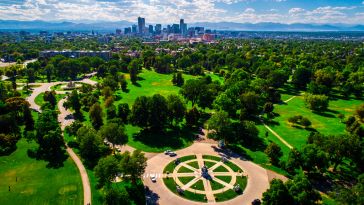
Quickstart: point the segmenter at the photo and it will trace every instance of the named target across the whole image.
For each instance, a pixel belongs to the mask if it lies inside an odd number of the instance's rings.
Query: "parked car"
[[[151,173],[150,178],[152,182],[156,182],[156,177],[153,173],[152,175]]]
[[[171,150],[168,150],[164,151],[165,156],[166,155],[169,155],[171,153],[169,152],[173,152]]]
[[[172,157],[177,156],[177,154],[176,153],[171,151],[170,153],[169,151],[169,156]]]

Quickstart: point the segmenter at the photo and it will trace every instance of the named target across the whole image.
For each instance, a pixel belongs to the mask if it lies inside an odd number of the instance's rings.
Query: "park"
[[[182,60],[166,64],[146,58],[125,60],[126,66],[117,64],[117,60],[108,63],[96,58],[69,59],[57,55],[49,60],[32,61],[27,67],[38,71],[32,82],[28,82],[30,77],[19,64],[4,68],[4,72],[8,77],[1,81],[1,91],[6,94],[1,98],[2,131],[7,135],[15,136],[17,140],[4,136],[4,141],[13,144],[0,159],[0,176],[5,179],[0,181],[0,204],[20,204],[25,200],[32,204],[111,204],[115,203],[150,204],[251,204],[274,200],[275,189],[284,189],[288,203],[303,203],[296,193],[307,192],[310,203],[336,204],[335,187],[361,174],[361,146],[363,101],[354,88],[351,95],[345,96],[334,73],[328,67],[312,72],[312,82],[306,82],[303,89],[297,78],[305,78],[299,68],[292,74],[284,73],[282,67],[270,72],[263,64],[255,73],[242,69],[234,69],[229,65],[222,66],[219,71],[204,70],[191,65],[184,65]],[[16,130],[7,118],[8,114],[16,116]],[[82,64],[89,65],[87,71],[71,70]],[[335,185],[319,186],[321,177]],[[294,187],[295,183],[309,185],[302,187]],[[18,69],[19,75],[13,75],[13,69]],[[326,69],[330,77],[320,72]],[[52,72],[44,72],[52,67]],[[329,85],[338,85],[331,89]]]

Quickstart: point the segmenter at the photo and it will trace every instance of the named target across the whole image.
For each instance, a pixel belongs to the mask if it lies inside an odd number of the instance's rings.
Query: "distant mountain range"
[[[248,31],[364,31],[364,25],[336,24],[305,24],[301,23],[287,24],[266,22],[260,23],[245,23],[223,22],[211,23],[213,22],[198,22],[189,24],[189,26],[201,26],[209,29],[216,30]],[[76,31],[89,31],[91,30],[108,32],[113,31],[117,28],[121,29],[132,25],[136,23],[126,21],[110,22],[81,23],[67,22],[68,21],[60,22],[31,21],[2,20],[0,20],[0,30],[31,30],[36,31],[36,30],[59,31]]]

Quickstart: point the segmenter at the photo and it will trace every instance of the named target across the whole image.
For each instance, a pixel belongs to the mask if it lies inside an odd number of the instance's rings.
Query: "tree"
[[[266,113],[269,118],[273,115],[272,114],[274,107],[273,103],[269,102],[268,102],[266,103],[265,103],[263,107],[263,111]]]
[[[39,146],[38,151],[37,151],[40,156],[44,156],[50,163],[58,163],[64,155],[64,143],[57,117],[57,113],[52,110],[44,110],[39,116],[36,123],[35,128],[36,134],[35,139]]]
[[[111,120],[117,117],[117,114],[115,105],[111,104],[107,109],[106,111],[107,119],[107,120]]]
[[[172,81],[173,85],[179,86],[179,87],[183,85],[184,83],[184,79],[182,75],[182,72],[178,72],[173,74],[173,78]]]
[[[99,131],[100,136],[104,139],[107,139],[112,144],[114,148],[115,144],[123,145],[127,143],[128,139],[128,137],[125,131],[125,130],[124,126],[116,124],[117,123],[109,123],[107,124],[102,126]]]
[[[102,138],[97,134],[96,130],[90,127],[84,126],[77,131],[77,141],[79,144],[79,148],[81,157],[84,159],[84,163],[89,167],[91,167],[95,166],[100,158],[106,153],[107,149],[107,148],[104,144]]]
[[[136,184],[137,179],[142,177],[145,171],[145,169],[147,165],[147,159],[144,155],[140,150],[134,150],[132,154],[131,155],[129,151],[124,152],[121,156],[120,165],[124,178],[129,178],[132,180],[133,184]]]
[[[131,110],[130,119],[132,124],[135,125],[145,128],[148,126],[149,118],[148,120],[149,114],[149,108],[150,102],[149,104],[150,99],[148,97],[144,96],[139,96],[141,97],[137,97],[136,100],[135,100]]]
[[[302,168],[306,171],[311,172],[313,172],[317,170],[321,172],[325,169],[326,169],[328,162],[327,154],[318,147],[317,145],[313,144],[308,144],[303,147],[302,156],[303,160],[303,164]]]
[[[108,187],[106,190],[105,198],[105,202],[103,202],[107,205],[127,205],[131,204],[131,202],[129,194],[126,190],[125,187],[118,188]]]
[[[69,96],[66,103],[65,104],[66,107],[71,107],[75,111],[76,115],[80,114],[81,107],[80,98],[77,90],[73,90],[71,94]]]
[[[280,147],[276,144],[273,142],[271,142],[267,147],[264,152],[265,152],[270,159],[270,162],[274,165],[278,165],[281,157],[283,156],[283,154]]]
[[[311,78],[312,72],[308,68],[302,67],[298,67],[294,72],[292,78],[292,82],[295,87],[301,89],[305,89],[307,84],[309,83]]]
[[[190,127],[197,126],[198,123],[201,115],[197,108],[195,107],[193,107],[193,108],[186,112],[186,117],[185,115],[186,121],[186,125]]]
[[[54,109],[57,103],[56,95],[55,91],[47,91],[44,93],[43,100],[50,103],[53,109]]]
[[[97,176],[98,182],[98,186],[101,187],[105,185],[106,183],[109,187],[109,185],[116,177],[120,172],[119,162],[115,157],[114,155],[111,155],[104,158],[101,158],[98,162],[94,169],[95,173],[96,178]]]
[[[213,107],[218,110],[222,110],[228,113],[230,115],[228,116],[234,117],[236,114],[236,103],[224,92],[217,96],[217,97],[213,103]]]
[[[106,98],[104,103],[106,108],[109,108],[112,104],[113,106],[114,101],[114,97],[112,96],[110,96]]]
[[[168,107],[166,99],[162,95],[158,94],[154,94],[149,102],[149,106],[150,112],[149,123],[152,129],[161,130],[167,124],[168,116]]]
[[[180,92],[187,100],[192,102],[192,106],[194,106],[197,102],[201,93],[202,91],[203,93],[203,87],[200,80],[192,79],[188,80],[187,80],[185,84],[182,87],[180,91]]]
[[[308,118],[303,117],[300,122],[300,124],[306,128],[310,126],[311,126],[312,123],[311,122]]]
[[[225,143],[228,143],[227,139],[230,135],[231,137],[231,127],[232,123],[227,113],[223,111],[219,111],[215,113],[214,113],[208,121],[208,125],[209,129],[214,130],[216,135],[216,138],[220,140],[222,140],[221,139],[225,141]]]
[[[241,103],[242,105],[242,109],[243,107],[245,111],[251,115],[255,115],[259,113],[259,95],[258,95],[254,92],[247,92],[243,94],[242,94],[240,98]]]
[[[363,120],[364,122],[364,104],[361,104],[356,110],[356,114],[362,122]]]
[[[364,197],[363,199],[364,193],[364,174],[358,175],[357,182],[352,188],[348,189],[345,188],[341,189],[336,198],[337,201],[341,204],[345,205],[360,204],[364,204]]]
[[[263,205],[269,205],[294,204],[294,202],[293,198],[290,194],[287,188],[283,182],[281,180],[277,179],[273,179],[270,183],[270,188],[264,193],[263,194]]]
[[[179,96],[175,95],[169,95],[167,98],[168,116],[170,122],[173,123],[173,121],[176,125],[182,121],[185,115],[186,111],[186,106]]]
[[[291,149],[288,155],[288,158],[285,164],[285,169],[290,173],[294,173],[296,169],[297,169],[301,168],[303,164],[302,153],[300,152],[295,148],[294,148],[292,149]]]
[[[32,130],[34,129],[34,125],[35,123],[31,113],[31,111],[29,107],[24,107],[23,110],[23,117],[25,126],[25,130],[28,131]]]
[[[134,59],[129,63],[128,68],[131,82],[134,84],[136,83],[138,79],[138,75],[140,68],[140,63],[138,59]]]
[[[126,80],[123,78],[120,80],[120,88],[121,88],[123,92],[127,92],[127,85],[128,85]]]
[[[316,111],[321,112],[327,110],[327,109],[329,105],[329,99],[327,96],[323,95],[319,95],[305,94],[304,97],[305,103],[308,108],[314,111]]]
[[[128,117],[130,113],[131,112],[128,104],[126,103],[122,103],[118,105],[118,116],[122,121],[124,124],[128,123]]]
[[[1,133],[0,134],[0,156],[6,155],[11,153],[12,151],[16,149],[16,144],[18,141],[18,137],[15,137],[17,136]]]
[[[92,105],[89,111],[89,113],[90,119],[92,124],[95,129],[99,129],[103,124],[103,114],[101,106],[97,103],[96,103]]]
[[[315,190],[310,182],[306,176],[302,173],[298,174],[298,175],[294,176],[293,180],[289,180],[286,184],[286,186],[291,196],[293,196],[293,197],[295,204],[302,205],[313,205],[318,204],[319,200],[321,200],[321,196],[318,191]]]

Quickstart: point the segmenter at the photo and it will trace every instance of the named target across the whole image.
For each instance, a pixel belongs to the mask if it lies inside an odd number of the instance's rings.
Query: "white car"
[[[151,173],[150,178],[152,182],[156,182],[156,177],[153,173],[152,175]]]
[[[164,151],[164,153],[165,155],[169,155],[172,151],[171,150],[168,150]]]

